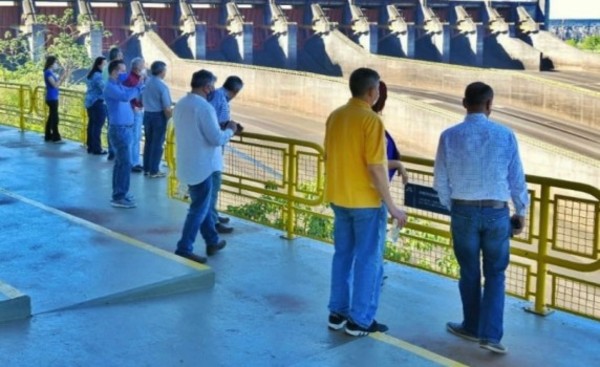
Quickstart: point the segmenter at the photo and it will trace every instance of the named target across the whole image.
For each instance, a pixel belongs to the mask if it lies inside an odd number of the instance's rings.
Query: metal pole
[[[537,273],[535,299],[534,308],[529,307],[524,310],[543,316],[545,316],[552,312],[545,307],[546,295],[547,264],[546,259],[548,248],[548,233],[550,216],[549,214],[550,198],[550,187],[546,184],[542,184],[541,189],[540,214],[539,225],[539,237],[537,259]]]
[[[25,101],[24,94],[24,86],[22,85],[20,86],[19,87],[19,109],[20,113],[19,120],[19,125],[22,133],[25,129],[25,110],[24,105]]]
[[[286,228],[286,235],[284,238],[290,240],[295,238],[294,232],[295,218],[295,209],[294,205],[295,189],[297,182],[296,152],[296,146],[292,143],[290,147],[288,158],[288,190],[287,205]]]

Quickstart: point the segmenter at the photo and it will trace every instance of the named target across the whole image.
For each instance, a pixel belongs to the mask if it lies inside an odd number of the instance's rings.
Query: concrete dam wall
[[[166,81],[170,85],[179,89],[188,89],[192,73],[202,68],[210,69],[222,80],[233,73],[239,76],[245,81],[244,91],[238,98],[241,103],[256,105],[311,116],[324,122],[331,111],[345,103],[349,97],[347,81],[341,78],[335,78],[312,74],[235,64],[185,60],[178,58],[160,39],[154,32],[148,32],[138,38],[144,57],[147,61],[162,60],[168,63],[169,70]],[[462,115],[452,113],[390,93],[385,112],[384,119],[389,130],[397,140],[402,151],[406,154],[415,155],[433,159],[440,133],[446,128],[462,120]],[[519,136],[521,150],[527,174],[562,178],[600,186],[599,162],[560,149],[528,137]]]
[[[370,54],[336,30],[323,37],[327,54],[332,63],[339,65],[343,75],[347,77],[352,71],[359,67],[369,67],[378,71],[384,80],[390,84],[425,89],[455,95],[462,95],[465,86],[474,81],[484,81],[494,88],[497,102],[536,111],[546,114],[561,117],[568,121],[600,130],[600,93],[548,80],[516,71],[484,69],[388,57]]]

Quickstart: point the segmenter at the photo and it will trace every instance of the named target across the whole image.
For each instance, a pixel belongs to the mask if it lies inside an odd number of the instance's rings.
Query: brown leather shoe
[[[228,234],[233,232],[234,228],[221,223],[217,223],[215,226],[216,231],[220,234]]]
[[[222,240],[217,243],[218,244],[212,245],[208,245],[206,246],[206,250],[207,256],[211,256],[215,254],[219,251],[223,249],[226,245],[226,241],[224,240]]]

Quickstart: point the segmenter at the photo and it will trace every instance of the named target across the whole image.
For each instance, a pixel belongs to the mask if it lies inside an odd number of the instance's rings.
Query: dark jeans
[[[497,343],[502,339],[505,289],[505,271],[509,263],[510,252],[509,245],[511,229],[508,207],[500,209],[453,204],[451,212],[451,227],[454,251],[460,267],[460,275],[459,286],[463,307],[463,327],[468,332],[479,337],[481,341]],[[481,280],[481,267],[485,279],[482,293]]]
[[[211,196],[213,179],[211,175],[202,182],[195,185],[188,185],[191,202],[182,232],[181,238],[177,244],[177,248],[176,253],[181,254],[188,254],[193,252],[193,245],[199,230],[207,246],[218,244],[219,238],[215,228],[215,222],[210,214]]]
[[[98,153],[102,152],[101,139],[101,132],[106,119],[106,107],[103,100],[97,100],[92,106],[87,109],[88,115],[87,138],[87,149],[88,153]]]
[[[167,123],[167,119],[163,112],[149,112],[145,111],[143,119],[145,138],[143,157],[143,167],[144,171],[153,174],[158,172],[163,153],[163,145],[165,141]]]
[[[209,215],[211,215],[215,224],[219,223],[218,222],[218,214],[217,207],[219,192],[221,187],[222,181],[222,175],[221,171],[216,171],[211,175],[212,179],[211,201]]]
[[[113,187],[112,200],[121,200],[127,197],[128,190],[129,192],[131,168],[131,148],[133,129],[132,125],[126,126],[111,124],[109,127],[109,136],[112,142],[115,153],[115,159],[113,171]]]
[[[50,101],[46,99],[46,103],[49,109],[49,112],[45,127],[45,141],[61,141],[61,136],[58,130],[59,119],[58,106],[59,101],[57,100]]]

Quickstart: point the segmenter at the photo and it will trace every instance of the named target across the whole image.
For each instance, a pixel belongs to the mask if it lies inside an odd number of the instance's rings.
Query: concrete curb
[[[6,283],[0,281],[0,322],[4,322],[29,318],[31,315],[31,300],[29,296],[20,292],[19,290]]]
[[[131,302],[147,299],[161,297],[198,290],[212,288],[215,280],[215,275],[213,270],[207,267],[205,270],[198,271],[154,283],[92,299],[57,309],[44,312],[52,312],[107,305],[120,303]]]

